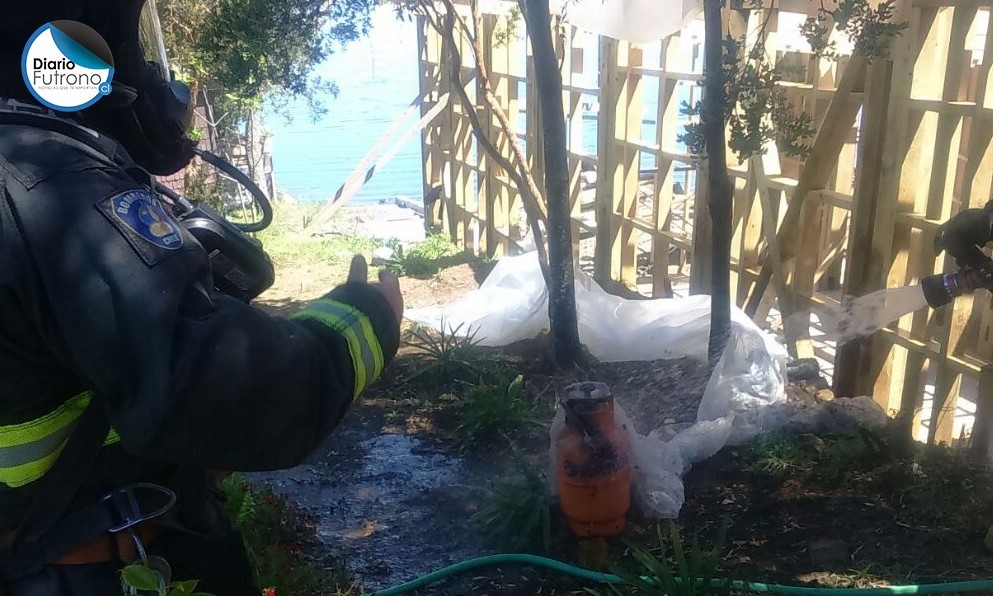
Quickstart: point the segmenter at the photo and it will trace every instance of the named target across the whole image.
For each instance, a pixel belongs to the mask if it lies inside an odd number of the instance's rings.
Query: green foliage
[[[385,241],[349,234],[338,234],[316,237],[302,235],[303,221],[314,215],[321,205],[299,205],[290,209],[289,205],[277,202],[273,204],[274,210],[273,224],[256,236],[277,267],[306,262],[347,266],[355,254],[369,254],[376,248],[383,245]]]
[[[302,551],[301,542],[313,539],[313,531],[301,513],[267,487],[260,489],[251,488],[239,475],[233,475],[222,481],[222,488],[227,498],[225,505],[227,513],[236,529],[241,532],[254,572],[257,586],[275,586],[277,594],[290,594],[296,596],[316,596],[327,593],[341,577],[333,577]]]
[[[969,533],[985,533],[987,521],[993,518],[993,473],[985,462],[979,461],[958,450],[939,446],[921,446],[913,456],[883,466],[872,484],[891,499],[899,521],[907,525]]]
[[[747,471],[764,473],[779,477],[797,474],[807,475],[816,483],[824,487],[839,487],[855,475],[867,470],[877,461],[876,457],[880,454],[880,440],[872,431],[863,429],[853,433],[821,437],[813,435],[796,436],[783,433],[761,436],[746,447],[749,461],[744,467]]]
[[[535,402],[525,393],[523,375],[517,375],[509,384],[483,385],[472,388],[458,406],[458,415],[459,423],[455,430],[457,444],[462,448],[481,447],[492,446],[497,439],[518,431],[545,426],[545,421],[538,416]]]
[[[744,38],[736,39],[729,37],[723,40],[722,80],[726,99],[724,118],[730,129],[728,145],[741,161],[763,154],[768,143],[775,142],[779,151],[790,156],[806,157],[810,149],[809,144],[816,133],[812,116],[795,108],[781,83],[787,70],[779,64],[774,65],[764,45],[767,20],[762,23],[756,36],[759,41],[746,51]],[[890,41],[902,32],[909,24],[891,22],[894,15],[894,0],[886,0],[873,9],[868,0],[829,0],[835,6],[830,11],[823,2],[816,15],[807,19],[800,29],[815,53],[828,58],[836,58],[836,47],[829,40],[831,29],[829,21],[852,40],[855,54],[873,57],[886,56]],[[703,103],[698,101],[693,105],[683,102],[682,113],[692,118],[678,138],[692,156],[704,156],[705,148],[701,120]]]
[[[852,433],[820,436],[776,434],[761,437],[745,445],[740,452],[741,467],[748,472],[768,475],[781,480],[791,478],[807,485],[842,494],[857,495],[863,499],[882,502],[895,513],[897,521],[904,526],[978,534],[985,531],[985,520],[993,519],[993,472],[985,464],[956,449],[945,447],[917,445],[908,450],[904,449],[902,436],[898,429],[885,428],[875,430],[861,429]]]
[[[891,22],[895,12],[895,0],[886,0],[874,8],[868,0],[831,0],[834,7],[831,11],[822,3],[815,16],[808,17],[800,29],[816,54],[829,58],[837,58],[835,43],[829,40],[831,28],[827,21],[832,20],[837,31],[843,31],[853,43],[855,54],[870,57],[884,57],[888,51],[890,42],[910,25],[906,22],[896,23]]]
[[[368,31],[371,10],[376,4],[375,0],[338,0],[332,3],[321,0],[159,0],[159,11],[172,61],[179,70],[198,81],[215,83],[227,93],[245,101],[258,101],[269,91],[313,100],[315,93],[326,89],[327,83],[312,74],[312,68],[332,53],[338,44],[355,40]]]
[[[522,15],[519,6],[513,6],[509,11],[506,20],[497,26],[493,33],[493,47],[497,48],[509,46],[507,45],[519,35],[519,27],[522,19]]]
[[[526,463],[515,449],[516,475],[501,480],[490,486],[485,503],[472,518],[481,523],[489,540],[499,547],[514,550],[548,552],[552,545],[552,505],[546,475],[537,468]]]
[[[216,129],[217,151],[223,154],[243,142],[251,114],[261,108],[264,100],[289,119],[288,101],[299,98],[307,102],[314,121],[328,112],[320,97],[325,92],[338,92],[334,84],[314,74],[314,68],[343,44],[356,40],[369,30],[371,10],[378,4],[377,0],[184,0],[159,0],[157,6],[171,65],[178,77],[189,85],[198,99],[206,98],[210,108],[207,116]]]
[[[193,166],[186,169],[183,194],[194,200],[201,201],[211,208],[223,213],[225,202],[225,198],[230,196],[235,191],[225,178],[213,175],[211,166]]]
[[[121,570],[123,585],[131,589],[131,593],[144,594],[153,594],[157,596],[213,596],[212,594],[196,591],[199,580],[177,581],[166,584],[162,581],[162,576],[155,570],[143,564],[131,564]]]
[[[722,568],[725,558],[725,545],[728,527],[728,521],[723,519],[713,544],[709,549],[701,546],[698,534],[694,535],[688,551],[676,525],[670,521],[668,538],[661,527],[657,528],[657,546],[653,548],[630,544],[630,551],[637,564],[636,571],[618,569],[614,572],[628,584],[623,586],[611,585],[610,593],[619,595],[668,596],[708,596],[729,595],[733,593],[730,580],[723,576]],[[599,591],[588,589],[589,593],[600,595]]]
[[[405,250],[400,243],[395,241],[387,244],[394,250],[394,256],[386,263],[386,268],[400,276],[421,277],[433,276],[443,269],[468,262],[472,259],[471,255],[461,252],[445,234],[434,234],[419,242],[413,244],[409,249]]]
[[[755,44],[744,57],[744,42],[729,37],[724,40],[723,73],[726,99],[724,121],[728,122],[730,131],[728,145],[741,161],[764,153],[767,143],[775,141],[779,150],[787,155],[804,156],[809,152],[808,142],[816,133],[811,116],[805,112],[797,113],[784,88],[779,84],[783,79],[783,71],[769,60],[763,44]],[[697,117],[685,127],[685,132],[678,136],[678,140],[686,145],[691,155],[703,155],[705,150],[702,126]],[[682,113],[694,117],[702,116],[703,102],[698,101],[693,105],[683,102]]]
[[[411,350],[413,372],[406,377],[406,381],[420,380],[424,384],[434,387],[450,387],[456,384],[467,385],[474,382],[487,373],[492,366],[481,352],[475,330],[466,326],[464,333],[462,323],[456,326],[448,325],[442,319],[440,333],[416,326],[411,331],[407,343]]]

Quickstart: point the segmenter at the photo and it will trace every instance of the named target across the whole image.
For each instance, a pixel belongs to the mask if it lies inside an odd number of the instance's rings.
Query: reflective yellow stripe
[[[355,377],[352,397],[356,397],[381,374],[385,362],[381,346],[372,327],[371,321],[360,311],[346,304],[325,299],[321,299],[311,303],[293,318],[301,319],[309,318],[320,322],[343,336],[348,346]]]
[[[0,426],[0,483],[13,488],[23,486],[41,477],[51,468],[68,439],[75,422],[91,402],[91,393],[85,392],[71,398],[52,412],[36,419],[14,425]],[[111,429],[103,445],[117,443],[120,439],[115,431]]]

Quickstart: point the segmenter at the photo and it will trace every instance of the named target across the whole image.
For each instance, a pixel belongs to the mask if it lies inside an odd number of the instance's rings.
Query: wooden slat
[[[601,90],[598,129],[597,152],[599,159],[597,179],[595,211],[597,224],[594,266],[594,278],[602,285],[612,278],[612,246],[615,239],[611,224],[611,215],[614,211],[614,181],[620,174],[618,153],[621,149],[612,140],[618,138],[618,120],[616,115],[621,99],[620,74],[615,71],[618,61],[619,41],[603,37],[601,45],[599,84]]]
[[[861,89],[865,74],[866,60],[862,58],[853,58],[846,68],[839,85],[840,90],[831,102],[811,150],[810,156],[793,193],[779,228],[779,239],[784,262],[775,264],[768,262],[764,264],[762,278],[758,281],[746,306],[746,312],[753,316],[762,299],[774,268],[783,268],[786,275],[790,275],[787,265],[796,254],[797,228],[805,198],[810,191],[823,189],[827,184],[828,178],[838,152],[854,123],[861,104],[850,96],[849,91]],[[780,311],[788,314],[793,312],[788,295],[778,296]],[[786,329],[787,334],[797,335],[791,329]]]
[[[893,73],[893,61],[875,60],[867,74],[868,85],[860,135],[863,140],[860,146],[850,229],[848,254],[850,270],[843,287],[844,294],[856,298],[886,287],[886,274],[882,267],[889,261],[892,236],[895,201],[880,197],[879,188],[883,178],[883,157],[888,139],[890,90]],[[835,362],[834,391],[837,396],[871,395],[875,379],[870,370],[872,343],[870,338],[854,340],[838,347]],[[888,401],[879,405],[885,410],[889,407]]]

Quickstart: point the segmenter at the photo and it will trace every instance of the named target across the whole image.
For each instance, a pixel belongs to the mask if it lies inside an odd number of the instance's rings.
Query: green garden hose
[[[395,596],[406,593],[437,581],[478,567],[511,563],[544,567],[596,583],[623,584],[624,580],[618,576],[589,570],[540,556],[513,553],[491,555],[462,561],[397,586],[374,592],[370,596]],[[759,593],[767,593],[803,596],[884,596],[907,594],[940,594],[984,591],[993,593],[993,580],[975,580],[935,584],[894,586],[864,589],[799,587],[752,582],[734,581],[732,586],[738,590]]]

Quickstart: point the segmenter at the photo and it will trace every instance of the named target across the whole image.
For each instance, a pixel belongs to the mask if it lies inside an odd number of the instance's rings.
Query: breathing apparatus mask
[[[0,97],[0,123],[35,126],[64,134],[92,147],[133,173],[137,164],[144,173],[140,180],[168,198],[179,221],[201,244],[210,258],[215,287],[220,292],[248,302],[270,287],[275,278],[272,263],[259,242],[247,234],[265,229],[272,221],[271,204],[263,191],[247,176],[232,164],[209,152],[198,148],[188,135],[194,117],[194,102],[190,88],[176,79],[170,69],[154,0],[130,0],[126,2],[44,0],[26,7],[6,24],[9,32],[20,33],[24,29],[48,21],[67,18],[84,22],[102,35],[113,53],[115,72],[111,91],[92,106],[68,117],[37,105]],[[235,181],[248,191],[248,199],[237,201],[242,208],[238,213],[256,216],[254,220],[232,222],[195,197],[187,197],[166,187],[147,174],[168,175],[184,169],[195,156],[222,172],[221,176]],[[127,152],[127,159],[122,155],[119,146]]]
[[[117,41],[115,59],[141,63],[121,64],[121,81],[114,80],[111,95],[103,99],[108,103],[94,111],[101,120],[99,128],[108,131],[124,146],[135,161],[152,174],[171,174],[183,168],[197,155],[206,163],[220,170],[247,190],[251,200],[241,202],[245,212],[261,214],[257,220],[233,223],[196,198],[186,197],[158,183],[157,190],[170,198],[180,223],[202,244],[210,258],[216,290],[248,302],[270,287],[274,279],[273,265],[259,242],[247,234],[267,228],[272,219],[271,204],[263,191],[244,173],[220,157],[199,148],[188,136],[194,114],[194,101],[190,89],[176,78],[169,66],[161,28],[154,0],[139,0],[131,4],[141,12],[121,15],[130,20],[119,30],[126,35]],[[136,40],[139,51],[134,53],[132,46]],[[137,20],[137,40],[133,37]]]

